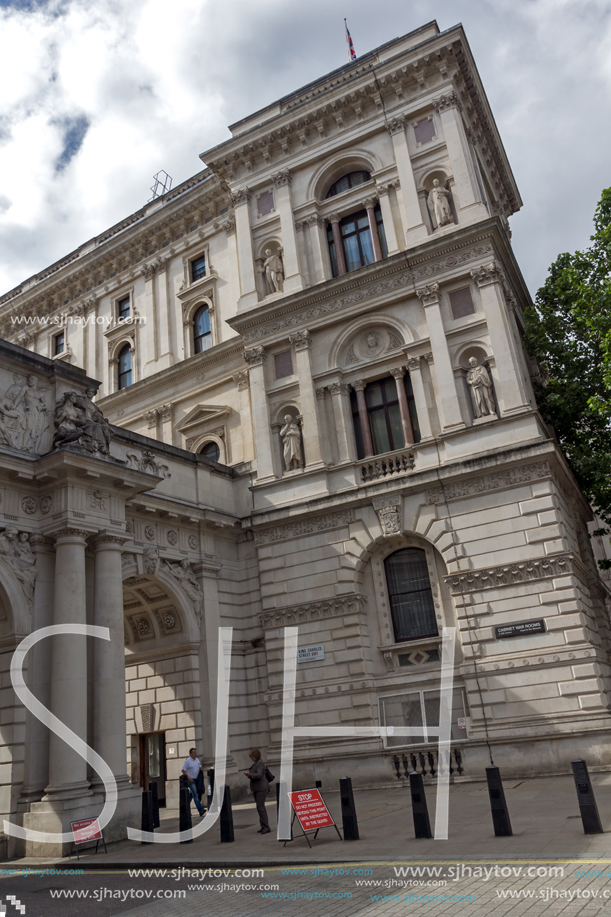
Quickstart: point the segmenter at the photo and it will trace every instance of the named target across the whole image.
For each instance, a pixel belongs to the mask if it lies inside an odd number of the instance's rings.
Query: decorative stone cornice
[[[244,360],[248,363],[250,367],[259,366],[264,364],[267,356],[265,352],[265,348],[261,345],[259,345],[249,349],[245,349],[243,354]]]
[[[586,569],[574,554],[566,553],[514,564],[507,564],[445,576],[444,580],[450,589],[452,595],[456,596],[537,580],[574,574],[587,583],[588,578]]]
[[[308,349],[312,343],[309,331],[307,329],[303,329],[289,335],[289,340],[294,346],[296,351]]]
[[[328,390],[331,395],[349,395],[350,391],[353,386],[349,384],[341,382],[334,382],[327,386]]]
[[[246,204],[250,201],[251,197],[248,187],[243,188],[230,194],[230,200],[233,206],[239,206],[243,204]]]
[[[551,469],[548,461],[541,461],[502,471],[497,471],[483,476],[471,478],[434,487],[426,491],[426,499],[428,504],[442,504],[447,500],[457,499],[474,494],[483,493],[533,481],[551,476]]]
[[[440,303],[440,288],[438,282],[434,282],[416,290],[417,295],[420,299],[424,307]]]
[[[279,187],[285,185],[290,185],[292,177],[289,169],[283,170],[270,177],[276,187]]]
[[[505,279],[504,275],[500,267],[496,261],[492,260],[487,264],[471,271],[471,276],[479,288],[494,283],[502,283]]]
[[[267,629],[282,627],[291,624],[296,624],[353,614],[364,614],[367,604],[367,596],[357,593],[353,593],[298,605],[283,609],[279,609],[263,613],[259,617],[263,627]]]
[[[385,126],[391,135],[391,136],[405,130],[408,119],[407,115],[403,114],[392,118],[389,121],[385,122]]]
[[[233,380],[237,385],[238,391],[241,391],[248,388],[249,384],[249,373],[247,369],[241,371],[237,373],[232,376]]]
[[[455,108],[461,111],[462,109],[462,103],[459,95],[456,90],[452,90],[451,92],[434,101],[435,110],[439,113]]]
[[[354,521],[354,509],[343,509],[328,513],[297,520],[254,532],[255,544],[262,545],[334,528],[350,524]]]

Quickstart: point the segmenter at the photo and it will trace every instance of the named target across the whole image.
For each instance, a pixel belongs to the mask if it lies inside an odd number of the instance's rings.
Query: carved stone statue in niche
[[[29,601],[33,600],[34,587],[37,575],[36,558],[30,546],[28,533],[24,532],[19,533],[15,526],[7,526],[0,536],[0,555],[8,558],[13,572],[19,580]]]
[[[434,179],[432,188],[429,192],[427,203],[430,211],[434,216],[438,228],[454,222],[453,216],[449,202],[450,192],[440,184],[439,179]]]
[[[204,596],[195,576],[191,569],[191,565],[187,559],[184,559],[178,563],[163,561],[163,568],[173,576],[179,583],[187,595],[192,601],[197,620],[200,621],[202,616],[202,607]]]
[[[110,428],[100,409],[93,403],[92,399],[95,389],[89,388],[85,396],[80,396],[73,392],[65,393],[57,404],[54,414],[55,433],[53,441],[54,448],[72,444],[77,445],[89,453],[109,454]]]
[[[495,414],[494,402],[492,392],[492,383],[489,373],[485,366],[479,364],[475,357],[471,357],[469,360],[470,369],[467,374],[467,382],[470,387],[475,416],[477,418],[484,416]]]
[[[302,467],[301,452],[301,433],[298,425],[293,419],[291,415],[288,414],[284,416],[285,424],[280,431],[281,440],[282,440],[286,470],[289,471]]]
[[[266,259],[259,271],[265,275],[269,294],[273,294],[279,292],[283,292],[284,270],[282,259],[280,253],[274,254],[271,249],[266,249],[265,252]]]

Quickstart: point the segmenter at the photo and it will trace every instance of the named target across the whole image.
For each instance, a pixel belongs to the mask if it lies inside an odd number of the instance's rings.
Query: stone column
[[[306,220],[309,225],[309,229],[314,265],[314,283],[324,282],[332,277],[326,230],[326,221],[322,218],[318,216],[311,216]]]
[[[240,309],[245,309],[254,305],[259,301],[257,296],[250,218],[250,194],[247,187],[232,194],[231,199],[235,209],[235,225],[240,285],[240,296],[238,305]]]
[[[351,383],[351,384],[357,395],[357,402],[361,428],[365,457],[373,455],[374,451],[373,442],[369,425],[367,406],[364,391],[367,383],[362,380],[357,380]]]
[[[349,391],[350,393],[350,385],[340,382],[334,382],[329,385],[328,389],[332,397],[333,410],[340,462],[356,460],[356,446],[354,436]]]
[[[146,265],[143,269],[143,275],[145,283],[145,299],[144,314],[146,318],[146,323],[143,328],[143,332],[140,336],[142,377],[153,375],[157,370],[156,364],[157,344],[156,315],[155,276],[155,265]],[[132,371],[134,374],[135,366]]]
[[[158,344],[157,351],[157,361],[156,372],[165,369],[174,364],[174,356],[172,352],[169,297],[168,296],[168,268],[169,256],[158,260],[158,273],[157,278],[158,288],[155,319],[156,327],[156,336]]]
[[[465,426],[461,413],[456,389],[455,380],[440,309],[439,283],[432,283],[416,291],[424,307],[438,382],[439,398],[437,406],[441,425],[443,431],[454,430]]]
[[[391,135],[398,174],[401,186],[407,229],[406,235],[408,244],[412,244],[428,235],[427,229],[423,221],[405,131],[406,116],[402,116],[385,123]]]
[[[335,250],[337,267],[339,276],[344,275],[347,271],[340,230],[339,225],[339,217],[336,213],[329,216],[331,224]]]
[[[414,435],[404,383],[405,367],[401,366],[390,370],[391,374],[395,380],[397,389],[405,445],[415,444]]]
[[[391,183],[384,185],[377,185],[376,189],[378,193],[389,257],[400,250],[397,239],[391,205],[389,192],[392,185]]]
[[[250,461],[254,459],[255,455],[255,448],[253,436],[253,428],[251,410],[249,379],[249,374],[248,370],[243,370],[232,376],[233,380],[236,384],[239,392],[240,416],[240,429],[242,436],[242,444],[241,461]]]
[[[126,707],[123,597],[121,551],[127,537],[101,531],[92,541],[94,552],[94,602],[93,625],[110,628],[110,643],[97,638],[93,640],[93,747],[106,761],[116,778],[119,785],[128,783],[126,752]],[[96,771],[91,786],[101,785],[102,781]]]
[[[86,301],[84,305],[86,309],[85,316],[87,321],[86,330],[86,350],[84,367],[88,375],[94,378],[98,378],[97,328],[97,300],[93,298]]]
[[[496,394],[501,415],[520,412],[531,409],[527,392],[523,386],[520,357],[510,323],[510,318],[503,291],[504,276],[498,264],[494,260],[470,272],[479,288],[496,365],[498,380],[498,390]]]
[[[51,711],[76,734],[83,738],[87,736],[87,649],[85,636],[59,635],[52,638],[51,691]],[[53,624],[86,624],[86,592],[85,551],[88,532],[68,528],[56,534],[56,550]],[[87,762],[55,734],[51,733],[49,741],[49,784],[46,789],[47,798],[63,799],[91,795],[87,774]]]
[[[219,223],[214,223],[215,227],[219,226],[225,230],[227,238],[227,254],[228,274],[227,278],[228,286],[228,301],[231,303],[237,303],[240,297],[239,280],[239,262],[237,250],[236,233],[236,221],[234,215]],[[220,330],[218,343],[221,343],[224,329]],[[222,326],[222,321],[218,323]]]
[[[382,260],[382,253],[375,214],[375,210],[376,198],[368,198],[363,201],[363,205],[366,209],[368,220],[374,255],[374,260],[377,262]]]
[[[31,802],[40,800],[49,781],[49,730],[28,711],[26,715],[26,747],[29,752],[25,755],[23,785],[20,799]],[[29,540],[35,554],[37,575],[35,584],[33,618],[33,631],[53,624],[54,564],[55,566],[54,540],[39,534],[31,534]],[[52,640],[48,639],[35,645],[30,652],[27,683],[34,694],[45,706],[49,707],[51,676],[51,648]]]
[[[288,336],[295,349],[296,361],[296,368],[299,382],[301,413],[303,419],[302,430],[306,467],[323,464],[321,452],[321,434],[316,395],[312,377],[312,371],[310,355],[311,339],[308,331],[304,329]]]
[[[414,399],[418,420],[418,424],[420,429],[421,441],[433,437],[422,377],[420,362],[420,357],[416,358],[408,358],[407,365],[414,395]]]
[[[462,106],[458,92],[454,90],[434,102],[436,109],[439,114],[449,158],[451,163],[454,182],[454,192],[456,196],[456,208],[459,216],[468,219],[488,217],[488,212],[482,200],[470,150],[461,114]]]
[[[275,202],[280,220],[283,248],[282,256],[284,269],[284,292],[292,292],[303,288],[303,279],[300,271],[299,258],[290,190],[291,175],[289,170],[285,169],[271,177],[275,186]]]
[[[263,346],[259,345],[244,351],[244,357],[249,366],[249,380],[251,397],[253,428],[257,466],[257,482],[274,477],[269,409],[266,391],[264,369],[266,354]]]

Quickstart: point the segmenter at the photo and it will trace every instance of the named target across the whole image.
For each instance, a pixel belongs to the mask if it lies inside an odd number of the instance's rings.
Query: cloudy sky
[[[202,168],[197,154],[229,137],[226,125],[348,61],[342,21],[346,15],[358,55],[435,18],[444,30],[460,21],[464,25],[524,201],[523,211],[512,218],[515,250],[533,295],[557,253],[585,246],[591,233],[592,215],[601,190],[611,184],[611,2],[598,0],[309,0],[83,0],[0,0],[0,292],[6,291],[141,206],[149,199],[153,173],[165,168],[177,184]]]

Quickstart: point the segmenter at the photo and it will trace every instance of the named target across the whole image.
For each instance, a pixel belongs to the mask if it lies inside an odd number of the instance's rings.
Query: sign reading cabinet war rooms
[[[543,619],[509,625],[496,626],[495,629],[497,639],[500,639],[525,635],[543,633],[545,632],[545,624]]]

